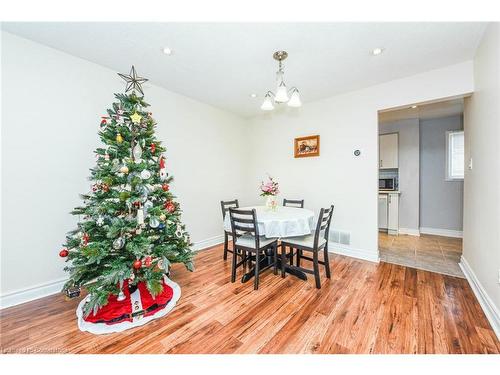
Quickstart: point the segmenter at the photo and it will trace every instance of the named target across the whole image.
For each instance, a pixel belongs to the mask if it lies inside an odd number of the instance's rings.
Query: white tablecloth
[[[306,235],[311,233],[313,229],[314,212],[307,209],[288,207],[278,206],[276,211],[269,210],[264,206],[254,206],[252,207],[241,207],[242,210],[247,210],[256,209],[257,219],[259,234],[269,238],[280,238]],[[224,224],[224,230],[231,231],[230,215],[228,211],[225,217]]]

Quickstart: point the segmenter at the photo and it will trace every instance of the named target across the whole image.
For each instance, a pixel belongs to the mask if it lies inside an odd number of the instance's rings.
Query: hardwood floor
[[[221,246],[198,253],[196,260],[197,271],[191,274],[178,264],[172,269],[172,277],[182,288],[182,299],[169,315],[144,326],[121,333],[97,336],[79,331],[76,322],[75,309],[79,300],[66,301],[62,295],[55,295],[0,311],[2,353],[266,353],[500,353],[500,345],[466,280],[387,263],[376,264],[338,255],[331,255],[332,280],[327,280],[322,272],[322,290],[317,290],[311,277],[307,282],[288,276],[284,279],[267,271],[261,278],[259,291],[253,291],[253,283],[230,283],[230,261],[223,262]]]

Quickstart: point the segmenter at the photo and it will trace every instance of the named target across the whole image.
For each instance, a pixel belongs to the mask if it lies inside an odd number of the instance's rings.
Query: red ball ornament
[[[144,265],[147,267],[150,267],[152,263],[152,258],[149,256],[147,256],[144,261]]]
[[[65,248],[64,248],[59,252],[59,256],[62,257],[67,257],[69,253],[69,251]]]
[[[156,147],[155,143],[151,143],[150,147],[151,151],[151,153],[153,153],[154,155]]]
[[[163,184],[162,187],[163,191],[169,191],[169,185],[167,184]]]
[[[90,237],[88,233],[83,233],[82,238],[83,247],[84,245],[85,247],[88,243],[90,239]]]
[[[106,119],[103,119],[100,124],[101,126],[102,127],[106,125],[107,123]]]
[[[141,268],[142,264],[141,260],[137,260],[133,262],[133,266],[136,270],[137,269]]]
[[[173,213],[175,210],[175,206],[171,201],[167,201],[169,202],[166,202],[164,206],[166,210],[170,213]]]

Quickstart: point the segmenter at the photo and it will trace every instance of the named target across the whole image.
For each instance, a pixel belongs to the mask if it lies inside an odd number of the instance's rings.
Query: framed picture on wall
[[[313,135],[311,136],[302,137],[298,138],[295,138],[294,143],[294,158],[307,157],[314,157],[320,155],[320,135]]]

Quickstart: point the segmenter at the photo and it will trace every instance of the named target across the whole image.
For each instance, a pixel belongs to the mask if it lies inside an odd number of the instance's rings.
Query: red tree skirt
[[[138,283],[136,290],[130,294],[127,281],[124,282],[122,290],[125,296],[124,300],[118,301],[116,296],[111,296],[107,304],[97,311],[95,315],[91,313],[87,317],[83,317],[83,307],[89,297],[88,296],[81,301],[76,312],[78,319],[78,325],[80,330],[98,334],[110,333],[123,331],[127,329],[143,325],[154,319],[162,317],[171,311],[180,297],[180,287],[165,276],[163,283],[163,292],[153,298],[147,289],[146,285],[142,282]]]

